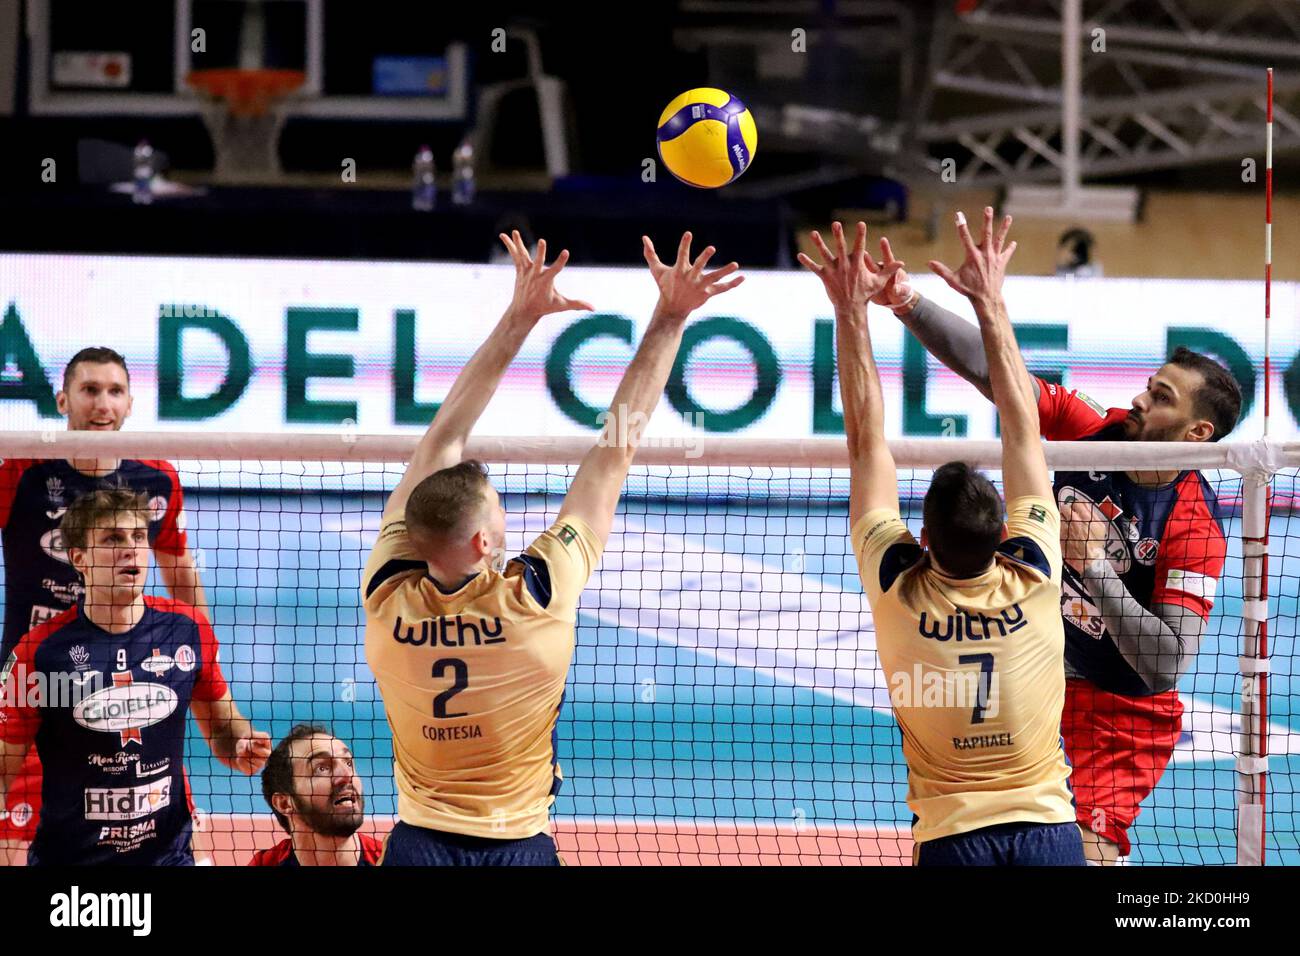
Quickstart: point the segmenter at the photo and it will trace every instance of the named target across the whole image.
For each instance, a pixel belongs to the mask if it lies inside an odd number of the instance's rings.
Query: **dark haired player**
[[[376,866],[384,848],[378,839],[358,831],[365,821],[364,788],[349,747],[322,726],[299,724],[275,746],[262,771],[262,791],[278,822],[289,836],[272,847],[257,852],[249,866]]]
[[[166,461],[29,459],[10,459],[0,462],[0,527],[3,531],[5,578],[5,616],[0,648],[0,670],[12,662],[13,652],[21,636],[75,604],[84,589],[61,541],[58,525],[70,501],[97,488],[124,487],[146,495],[149,503],[149,539],[162,581],[173,598],[195,607],[208,619],[208,610],[195,563],[189,551],[184,530],[182,490],[175,469]],[[130,377],[124,358],[111,348],[93,347],[80,350],[67,363],[56,399],[69,431],[119,431],[131,411]],[[32,840],[40,813],[41,774],[36,748],[10,789],[6,803],[0,807],[0,863],[20,862],[23,847]]]
[[[555,748],[555,731],[574,645],[577,602],[609,535],[642,424],[659,404],[690,313],[742,279],[725,280],[739,265],[704,271],[713,247],[691,261],[689,232],[682,236],[675,266],[661,264],[649,239],[643,237],[644,255],[661,294],[645,334],[615,393],[602,438],[584,457],[552,527],[499,570],[506,525],[500,498],[480,463],[461,460],[470,433],[529,332],[545,314],[592,306],[565,298],[553,286],[568,257],[567,250],[547,269],[542,241],[533,260],[517,234],[501,237],[516,264],[514,298],[499,323],[462,370],[386,504],[378,540],[362,577],[362,597],[367,618],[366,655],[383,698],[393,737],[399,820],[386,841],[383,865],[556,865],[559,861],[549,830],[549,809],[562,781]]]
[[[1044,459],[1029,377],[1018,352],[1001,295],[1002,279],[1015,244],[1004,246],[1009,218],[995,239],[989,212],[981,245],[976,247],[959,212],[958,229],[967,257],[956,273],[935,262],[934,269],[974,303],[988,352],[993,393],[1003,420],[1002,445],[1008,521],[1002,524],[1002,504],[990,480],[958,461],[939,468],[926,495],[921,547],[900,518],[895,462],[885,439],[883,397],[868,330],[867,300],[881,291],[901,264],[891,261],[879,270],[865,254],[865,225],[859,222],[853,250],[847,250],[841,225],[835,222],[836,255],[813,233],[823,265],[800,253],[800,262],[820,277],[835,310],[840,388],[851,469],[850,504],[851,540],[874,618],[879,656],[903,739],[918,865],[1084,865],[1083,847],[1067,781],[1069,772],[1058,733],[1064,693],[1064,638],[1059,612],[1061,562],[1057,512]]]
[[[82,602],[31,630],[19,641],[0,704],[0,796],[4,794],[34,743],[43,765],[43,809],[28,854],[28,865],[115,864],[138,865],[188,865],[194,862],[191,846],[192,825],[183,769],[187,712],[192,714],[217,759],[246,775],[259,771],[271,749],[269,735],[255,731],[237,709],[217,663],[217,641],[205,618],[189,604],[143,595],[150,555],[148,502],[145,496],[119,489],[94,491],[72,502],[60,525],[72,564],[86,583]]]
[[[1056,473],[1054,487],[1062,515],[1063,574],[1061,611],[1065,622],[1067,686],[1062,732],[1073,771],[1072,784],[1090,863],[1114,863],[1131,851],[1128,832],[1169,761],[1180,732],[1183,708],[1175,685],[1197,654],[1226,559],[1226,536],[1216,494],[1198,470]],[[1104,408],[1083,393],[1032,377],[1042,436],[1051,440],[1218,441],[1234,429],[1243,403],[1240,387],[1223,365],[1181,346],[1151,377],[1130,408]],[[922,344],[943,363],[991,399],[990,367],[978,329],[911,290],[902,271],[872,301],[890,307]]]

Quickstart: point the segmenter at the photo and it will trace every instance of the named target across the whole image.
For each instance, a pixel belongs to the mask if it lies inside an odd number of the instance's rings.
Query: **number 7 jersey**
[[[411,544],[403,516],[384,521],[361,582],[366,621],[366,659],[378,683],[392,733],[399,819],[410,825],[476,837],[518,839],[549,831],[549,810],[562,778],[555,751],[555,731],[574,647],[577,601],[600,556],[600,546],[590,528],[577,517],[565,516],[501,571],[479,572],[449,593],[438,586]]]
[[[852,529],[852,543],[874,619],[880,663],[900,730],[909,771],[908,803],[917,817],[912,833],[918,843],[1006,823],[1066,823],[1076,819],[1059,729],[1064,701],[1064,634],[1060,611],[1061,562],[1058,509],[1050,498],[1022,497],[1008,503],[1008,539],[998,547],[992,567],[974,578],[954,578],[939,573],[909,533],[896,509],[876,509],[863,516]]]

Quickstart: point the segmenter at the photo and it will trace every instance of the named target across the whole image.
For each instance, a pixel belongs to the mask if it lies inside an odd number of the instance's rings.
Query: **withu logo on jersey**
[[[923,638],[946,642],[953,639],[958,642],[988,640],[995,636],[991,627],[997,627],[997,636],[1004,637],[1024,627],[1027,622],[1022,609],[1018,603],[1000,611],[998,615],[990,617],[981,613],[972,615],[960,609],[942,619],[938,617],[930,618],[926,611],[921,614],[918,631]]]
[[[490,626],[486,619],[479,617],[477,625],[469,621],[463,621],[459,614],[453,618],[443,617],[422,620],[407,626],[399,615],[396,619],[392,637],[399,643],[420,646],[427,644],[431,646],[464,647],[468,639],[474,645],[504,643],[507,639],[502,635],[502,625],[500,617],[494,617]]]

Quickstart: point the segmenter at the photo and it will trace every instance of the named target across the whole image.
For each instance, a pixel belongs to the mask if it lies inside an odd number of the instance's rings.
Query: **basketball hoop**
[[[214,177],[220,183],[241,183],[277,180],[282,173],[278,158],[278,139],[285,118],[284,103],[289,96],[302,86],[306,76],[301,71],[287,70],[223,68],[194,71],[187,76],[187,83],[201,94],[203,119],[213,143],[216,159]]]

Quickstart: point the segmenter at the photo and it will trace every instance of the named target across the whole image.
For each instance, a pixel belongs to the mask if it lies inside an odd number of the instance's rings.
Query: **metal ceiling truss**
[[[1279,151],[1300,149],[1300,0],[1083,0],[1081,176],[1091,179],[1243,158],[1263,148],[1266,66],[1276,66],[1274,148]],[[932,171],[943,171],[945,160],[954,159],[959,182],[974,185],[1056,182],[1061,178],[1061,0],[985,0],[974,13],[937,22],[928,79],[915,132]]]

